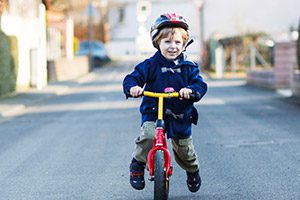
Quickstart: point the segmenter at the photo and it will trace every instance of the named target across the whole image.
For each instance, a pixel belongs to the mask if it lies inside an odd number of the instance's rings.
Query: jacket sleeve
[[[137,65],[131,73],[127,75],[126,76],[123,81],[123,91],[126,96],[126,98],[130,97],[130,92],[129,92],[131,87],[138,86],[143,87],[147,80],[149,63],[147,60]]]
[[[207,85],[203,80],[203,79],[200,74],[200,72],[198,68],[198,66],[193,66],[192,68],[191,66],[191,71],[189,77],[189,85],[186,87],[192,89],[193,93],[192,93],[194,97],[193,96],[193,101],[197,102],[198,101],[206,94],[207,90]]]

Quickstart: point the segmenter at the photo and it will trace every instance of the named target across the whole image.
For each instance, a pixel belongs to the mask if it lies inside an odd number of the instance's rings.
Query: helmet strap
[[[186,44],[182,52],[177,56],[175,60],[176,60],[185,52],[187,47],[195,41],[192,39],[190,39]]]
[[[186,49],[189,45],[193,43],[195,41],[192,39],[190,39],[186,44],[184,48],[183,52],[187,50]]]

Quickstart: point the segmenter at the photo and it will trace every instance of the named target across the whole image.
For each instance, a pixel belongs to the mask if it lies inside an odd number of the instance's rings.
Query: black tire
[[[155,152],[154,169],[154,200],[167,200],[168,198],[169,186],[169,182],[167,178],[166,177],[166,173],[164,167],[164,152],[159,150]]]

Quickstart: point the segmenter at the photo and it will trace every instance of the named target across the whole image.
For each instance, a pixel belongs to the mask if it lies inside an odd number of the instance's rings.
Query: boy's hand
[[[180,88],[179,95],[179,96],[181,100],[184,99],[190,99],[190,94],[192,94],[192,90],[188,88],[182,88],[181,90]]]
[[[138,86],[133,86],[135,87],[131,87],[130,90],[130,95],[133,97],[140,97],[142,95],[143,91],[143,89],[142,88]]]

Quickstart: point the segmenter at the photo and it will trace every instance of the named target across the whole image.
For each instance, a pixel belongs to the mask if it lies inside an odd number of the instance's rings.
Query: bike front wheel
[[[168,199],[169,187],[169,181],[166,175],[166,173],[164,165],[165,160],[164,157],[164,152],[160,150],[159,150],[155,152],[154,165],[154,200],[166,200]]]

